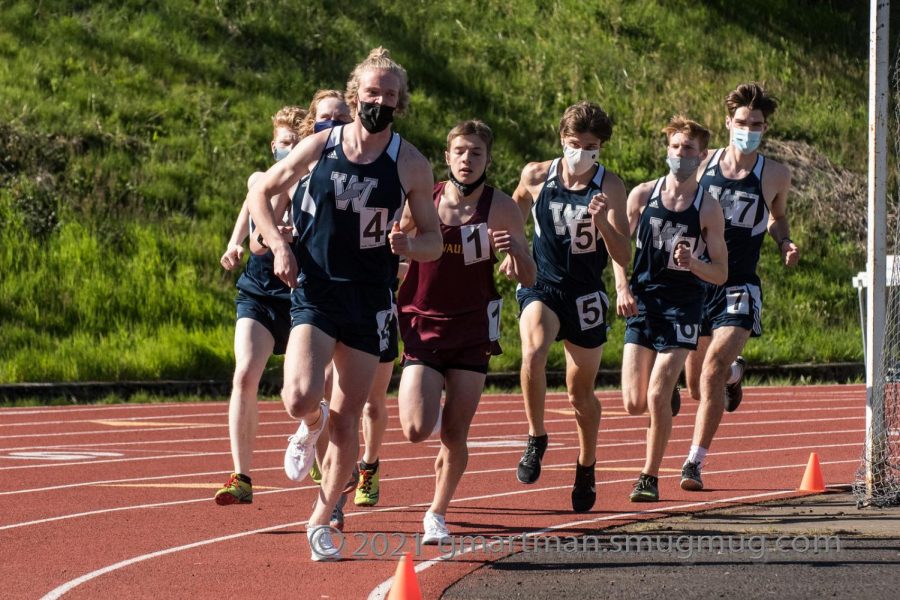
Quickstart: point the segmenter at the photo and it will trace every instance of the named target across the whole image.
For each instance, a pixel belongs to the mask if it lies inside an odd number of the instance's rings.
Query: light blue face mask
[[[276,162],[277,162],[288,156],[292,148],[275,148],[274,153],[273,151],[273,156]]]
[[[732,143],[742,154],[749,154],[753,152],[759,147],[762,136],[762,131],[751,131],[748,129],[740,129],[732,126]]]

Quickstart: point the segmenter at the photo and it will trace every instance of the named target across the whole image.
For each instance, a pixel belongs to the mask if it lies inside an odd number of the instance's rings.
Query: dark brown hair
[[[603,144],[610,139],[612,134],[612,121],[599,105],[586,101],[582,101],[567,108],[560,121],[559,128],[559,133],[561,137],[577,134],[589,133],[599,138]]]
[[[774,113],[778,105],[778,99],[767,92],[761,84],[754,82],[739,84],[737,87],[726,96],[725,101],[729,116],[733,117],[737,109],[742,107],[746,107],[750,110],[760,110],[766,120]]]

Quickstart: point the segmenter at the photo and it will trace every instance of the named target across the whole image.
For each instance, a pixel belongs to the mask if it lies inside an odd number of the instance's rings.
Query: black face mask
[[[393,120],[393,114],[395,107],[386,106],[382,104],[358,101],[358,113],[363,126],[369,133],[379,133],[387,128]]]
[[[473,193],[481,185],[486,181],[486,169],[476,181],[470,184],[467,184],[460,181],[454,176],[451,169],[448,169],[449,180],[459,191],[465,197]]]

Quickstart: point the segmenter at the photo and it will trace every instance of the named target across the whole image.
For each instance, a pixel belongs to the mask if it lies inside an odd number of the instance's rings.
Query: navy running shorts
[[[606,318],[609,305],[608,297],[602,288],[585,294],[571,293],[537,280],[533,288],[518,287],[516,297],[520,307],[520,314],[532,302],[539,301],[555,313],[560,323],[560,329],[555,341],[566,340],[578,346],[586,348],[595,348],[603,345],[607,340],[608,325]]]
[[[391,288],[387,286],[377,286],[348,282],[336,282],[305,278],[293,291],[291,297],[291,328],[306,324],[312,325],[346,346],[380,357],[390,348],[391,326],[394,312]]]
[[[265,327],[275,340],[273,354],[280,355],[284,354],[286,349],[291,327],[291,303],[290,299],[271,296],[262,296],[250,294],[239,289],[235,302],[236,306],[236,319],[248,318],[257,321]]]
[[[699,323],[681,323],[669,318],[642,313],[637,316],[627,318],[624,344],[636,344],[659,352],[668,349],[677,348],[696,349],[699,331]]]
[[[707,286],[700,335],[705,336],[710,336],[713,330],[722,327],[736,327],[749,330],[752,337],[759,337],[762,333],[761,321],[762,297],[760,286],[751,283],[720,286]]]

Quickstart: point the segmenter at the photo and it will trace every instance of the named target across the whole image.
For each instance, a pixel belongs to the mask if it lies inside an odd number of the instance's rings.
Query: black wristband
[[[256,240],[261,247],[265,248],[269,248],[267,244],[265,242],[264,238],[261,233],[257,236]]]

